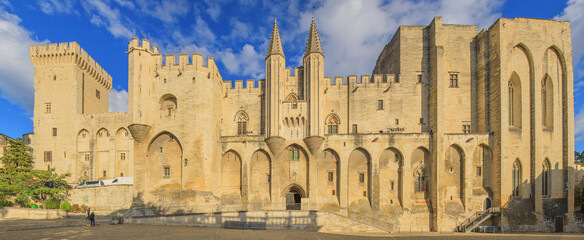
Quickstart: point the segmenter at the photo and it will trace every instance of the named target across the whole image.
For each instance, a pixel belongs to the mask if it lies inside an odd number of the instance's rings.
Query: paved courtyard
[[[190,227],[160,226],[132,225],[124,224],[126,225],[99,225],[95,227],[81,226],[27,230],[11,231],[0,231],[0,239],[106,239],[267,239],[315,239],[319,240],[350,239],[464,239],[527,239],[531,240],[542,239],[584,239],[584,235],[568,234],[528,234],[524,235],[514,234],[406,234],[395,235],[383,234],[366,234],[358,236],[352,235],[319,233],[313,232],[291,231],[257,230],[244,230]]]

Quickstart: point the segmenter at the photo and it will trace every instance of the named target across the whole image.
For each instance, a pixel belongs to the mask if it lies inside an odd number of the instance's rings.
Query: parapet
[[[257,80],[257,86],[255,85],[256,80],[252,79],[247,79],[249,80],[228,80],[224,81],[223,87],[224,89],[225,97],[232,96],[237,96],[237,94],[243,93],[247,94],[249,93],[256,94],[260,96],[262,89],[261,90],[261,85],[263,82],[263,80]],[[244,83],[245,81],[245,85],[244,87]]]
[[[212,57],[207,57],[205,60],[201,53],[194,53],[190,54],[184,53],[178,53],[178,62],[176,61],[177,55],[173,54],[168,54],[164,55],[160,53],[158,47],[152,44],[146,39],[139,40],[138,38],[134,38],[129,42],[128,47],[128,53],[134,50],[138,50],[145,51],[149,53],[155,57],[156,67],[157,69],[172,70],[192,70],[194,71],[201,70],[201,68],[209,68],[208,71],[210,72],[214,70],[218,72],[215,61]]]
[[[33,45],[30,46],[30,58],[34,66],[53,65],[64,63],[74,63],[82,70],[97,81],[109,91],[112,86],[112,77],[84,50],[75,42],[65,42],[61,43],[56,43]]]
[[[360,77],[356,75],[350,75],[346,77],[346,82],[344,77],[339,76],[331,77],[325,77],[325,81],[327,84],[327,86],[333,86],[348,85],[348,84],[357,86],[372,87],[386,87],[395,81],[395,74],[375,74],[371,77],[370,75],[361,75]]]
[[[144,50],[149,52],[153,54],[159,54],[159,51],[157,46],[156,45],[152,45],[152,49],[149,40],[145,39],[142,39],[141,43],[138,38],[134,38],[129,42],[128,47],[128,52],[130,52],[135,49]]]

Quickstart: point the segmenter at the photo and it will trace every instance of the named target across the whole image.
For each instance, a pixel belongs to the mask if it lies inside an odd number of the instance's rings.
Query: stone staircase
[[[455,232],[465,232],[467,233],[472,231],[479,226],[485,221],[495,216],[501,216],[501,209],[497,207],[495,208],[490,208],[482,212],[478,212],[474,214],[454,229]]]

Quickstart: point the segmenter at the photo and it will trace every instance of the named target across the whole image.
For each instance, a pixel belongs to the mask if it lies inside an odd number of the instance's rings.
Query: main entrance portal
[[[299,193],[293,190],[292,190],[286,194],[286,210],[301,210],[301,197]]]

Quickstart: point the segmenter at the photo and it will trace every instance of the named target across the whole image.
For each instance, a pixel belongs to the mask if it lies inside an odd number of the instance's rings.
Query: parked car
[[[93,187],[97,187],[104,186],[104,185],[103,181],[99,180],[100,181],[90,181],[82,182],[78,185],[74,187],[76,188],[82,188]]]

